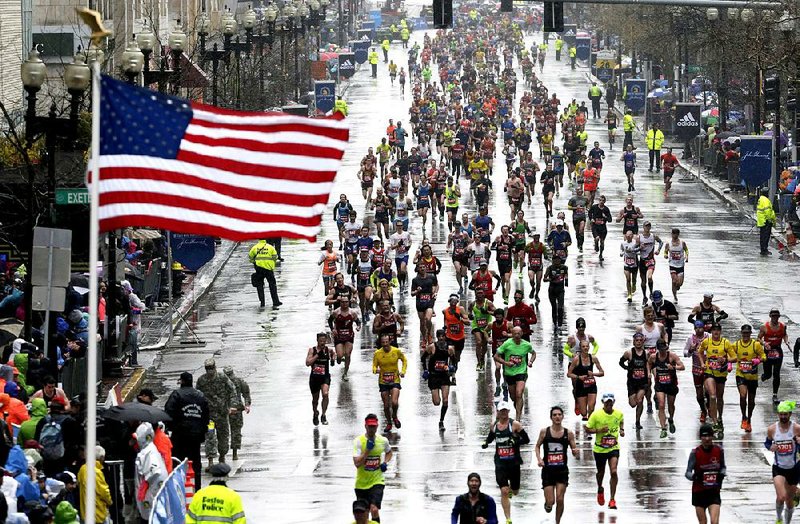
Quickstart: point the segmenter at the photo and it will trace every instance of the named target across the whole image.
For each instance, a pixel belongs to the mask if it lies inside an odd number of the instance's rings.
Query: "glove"
[[[386,463],[384,462],[385,463],[381,463],[380,468],[382,472],[386,472],[388,467]]]
[[[487,449],[489,444],[484,442],[481,446],[482,449]]]
[[[732,362],[728,362],[727,368],[728,372],[731,372],[733,369],[733,364]]]
[[[761,362],[762,361],[758,358],[754,358],[752,362],[754,366],[758,366]]]
[[[366,443],[367,450],[371,450],[373,449],[375,445],[375,441],[373,440],[367,440],[367,445]]]

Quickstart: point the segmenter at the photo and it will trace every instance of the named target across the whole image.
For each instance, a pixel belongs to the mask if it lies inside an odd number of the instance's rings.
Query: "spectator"
[[[38,422],[34,439],[43,446],[42,455],[45,460],[45,472],[49,475],[55,475],[75,463],[78,458],[80,446],[82,445],[84,436],[81,426],[74,418],[65,413],[64,405],[59,398],[55,398],[49,405],[49,414]]]
[[[122,280],[120,284],[124,296],[128,300],[130,308],[130,314],[128,318],[128,336],[127,334],[128,349],[130,353],[129,362],[129,366],[138,366],[138,339],[141,321],[141,313],[147,308],[138,296],[134,293],[130,282],[126,280]]]
[[[64,409],[69,409],[70,403],[65,393],[62,389],[57,387],[57,381],[51,376],[47,376],[43,379],[44,384],[42,388],[34,393],[31,398],[43,398],[48,405],[55,399],[59,399],[64,407]]]
[[[17,310],[22,303],[24,298],[23,287],[24,285],[22,279],[15,279],[9,294],[0,301],[0,318],[4,318],[15,317]]]
[[[80,507],[80,492],[78,486],[78,479],[74,473],[67,471],[55,475],[54,479],[60,482],[64,485],[64,489],[55,496],[50,503],[51,507],[57,507],[60,502],[65,501],[70,503],[73,507],[78,508]]]
[[[55,512],[54,524],[79,524],[77,517],[77,511],[68,501],[62,501],[57,506]],[[95,521],[99,523],[105,522],[102,520]]]
[[[41,494],[37,484],[32,479],[36,477],[35,467],[33,465],[33,461],[26,456],[21,448],[15,445],[10,451],[4,469],[9,472],[18,483],[17,493],[18,503],[23,505],[30,501],[37,502],[41,499]]]
[[[47,405],[44,399],[40,398],[33,398],[31,401],[31,415],[30,419],[22,423],[18,435],[18,441],[23,442],[34,439],[36,431],[39,421],[43,419],[47,414]]]
[[[30,416],[26,407],[20,400],[12,397],[6,393],[0,393],[0,406],[4,412],[8,413],[5,420],[7,424],[20,426],[24,422],[30,419]]]
[[[74,309],[69,314],[67,318],[69,325],[69,330],[67,333],[67,337],[68,341],[74,341],[79,343],[84,348],[88,347],[89,337],[88,326],[88,322],[83,313],[79,309]]]
[[[172,472],[173,467],[172,460],[172,451],[173,445],[171,440],[166,433],[162,423],[158,423],[154,428],[154,437],[153,441],[164,461],[168,474]],[[137,396],[137,401],[147,405],[152,405],[158,398],[150,388],[142,388]]]
[[[145,422],[139,425],[135,432],[136,442],[139,449],[135,462],[135,486],[134,490],[138,512],[142,519],[149,520],[153,502],[160,487],[168,476],[164,460],[153,442],[154,436],[154,430],[150,423]]]
[[[189,459],[195,475],[195,483],[197,490],[202,486],[201,481],[202,465],[200,453],[201,444],[205,439],[210,415],[208,403],[203,393],[193,387],[193,377],[191,373],[184,372],[180,375],[179,384],[179,389],[172,392],[165,405],[165,410],[173,420],[167,424],[172,433],[173,447],[173,455],[180,459]]]
[[[106,450],[101,446],[96,446],[95,451],[95,502],[95,522],[99,523],[108,522],[109,508],[112,504],[111,492],[105,478],[103,466],[106,458]],[[78,475],[77,480],[79,488],[81,515],[82,519],[86,520],[86,500],[87,498],[86,487],[88,472],[88,464],[83,464],[80,469]]]

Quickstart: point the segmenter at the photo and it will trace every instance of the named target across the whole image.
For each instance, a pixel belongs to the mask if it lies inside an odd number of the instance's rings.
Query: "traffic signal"
[[[798,111],[797,101],[798,87],[800,87],[800,81],[797,79],[789,79],[787,84],[787,109],[790,111]]]
[[[764,103],[765,109],[769,111],[774,110],[778,110],[780,106],[780,81],[778,76],[773,75],[769,77],[765,78],[763,92],[764,90]]]
[[[501,0],[501,3],[500,12],[505,12],[509,13],[513,11],[513,0]]]
[[[563,2],[552,2],[544,1],[543,27],[543,32],[564,32]]]
[[[453,23],[453,7],[452,0],[433,0],[433,15],[434,27],[438,29],[451,28]]]

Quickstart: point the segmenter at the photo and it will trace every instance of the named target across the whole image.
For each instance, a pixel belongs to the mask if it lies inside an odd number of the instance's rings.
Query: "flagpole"
[[[97,402],[97,360],[98,305],[99,291],[98,279],[99,195],[99,170],[101,87],[99,63],[95,61],[91,64],[92,74],[92,125],[90,170],[91,168],[90,199],[89,264],[89,327],[87,385],[87,428],[85,453],[87,470],[86,499],[84,507],[86,524],[95,524],[96,474],[95,461]]]

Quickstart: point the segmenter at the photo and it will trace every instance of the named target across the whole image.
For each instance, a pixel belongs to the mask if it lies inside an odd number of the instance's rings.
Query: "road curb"
[[[135,393],[139,390],[145,379],[146,375],[146,368],[136,368],[128,380],[121,385],[121,390],[120,394],[121,400],[124,403],[132,401],[135,397]]]

